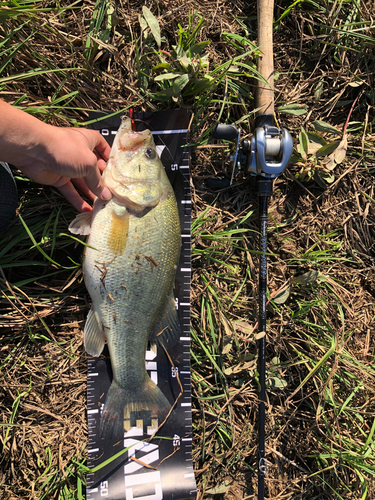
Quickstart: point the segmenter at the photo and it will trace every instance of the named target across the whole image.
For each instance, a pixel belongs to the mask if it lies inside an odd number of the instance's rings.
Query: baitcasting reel
[[[213,138],[217,139],[232,140],[237,139],[236,149],[235,154],[229,158],[233,164],[232,174],[230,179],[226,176],[222,176],[206,179],[206,186],[212,189],[218,189],[227,187],[231,185],[234,177],[238,171],[242,169],[246,174],[262,177],[264,179],[273,179],[279,176],[283,172],[287,165],[291,156],[293,148],[293,142],[290,133],[285,129],[279,129],[273,125],[273,115],[268,114],[264,114],[257,117],[255,124],[256,127],[251,140],[246,139],[240,144],[241,130],[234,125],[229,125],[217,124],[214,128],[212,134]]]

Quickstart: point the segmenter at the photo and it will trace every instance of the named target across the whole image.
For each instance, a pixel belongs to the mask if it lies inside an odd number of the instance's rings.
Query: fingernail
[[[104,200],[110,200],[112,198],[112,194],[110,190],[106,187],[105,186],[101,193],[101,198]]]

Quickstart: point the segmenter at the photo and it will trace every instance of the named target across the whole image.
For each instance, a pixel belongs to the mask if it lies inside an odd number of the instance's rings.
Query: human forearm
[[[22,170],[23,163],[27,163],[33,159],[37,162],[45,149],[45,144],[49,139],[51,125],[48,125],[34,117],[16,108],[1,100],[0,101],[0,159],[9,163]]]
[[[64,127],[56,127],[44,123],[32,116],[0,100],[0,160],[6,161],[18,168],[31,178],[37,182],[54,186],[79,210],[90,210],[91,208],[79,195],[72,184],[70,179],[86,195],[93,200],[94,195],[104,199],[110,199],[111,193],[104,185],[101,175],[110,152],[110,147],[101,135],[93,130]]]

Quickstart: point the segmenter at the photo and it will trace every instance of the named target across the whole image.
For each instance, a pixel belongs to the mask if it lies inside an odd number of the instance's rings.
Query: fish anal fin
[[[172,344],[173,345],[178,339],[180,335],[181,329],[178,318],[177,313],[175,301],[174,297],[172,292],[167,302],[166,307],[164,311],[150,336],[150,342],[154,345],[157,341],[161,341],[165,348]]]
[[[71,233],[79,235],[86,235],[90,234],[92,219],[93,216],[91,211],[87,212],[84,212],[77,215],[73,221],[69,224],[68,228]]]
[[[103,331],[100,325],[96,314],[93,309],[90,309],[85,325],[84,332],[84,345],[87,353],[92,356],[99,356],[103,350],[105,343],[106,339]]]
[[[129,227],[129,213],[125,212],[124,214],[118,215],[113,210],[112,215],[112,219],[110,228],[109,239],[108,241],[110,250],[116,255],[121,255],[124,251],[126,247],[128,237]]]

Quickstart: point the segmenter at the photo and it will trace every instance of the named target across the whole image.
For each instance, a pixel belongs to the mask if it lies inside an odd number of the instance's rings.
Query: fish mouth
[[[149,142],[152,137],[151,131],[147,129],[143,131],[139,132],[132,129],[131,120],[127,117],[123,117],[118,133],[115,139],[116,143],[113,144],[121,151],[127,151],[131,152],[136,151],[148,140]]]

